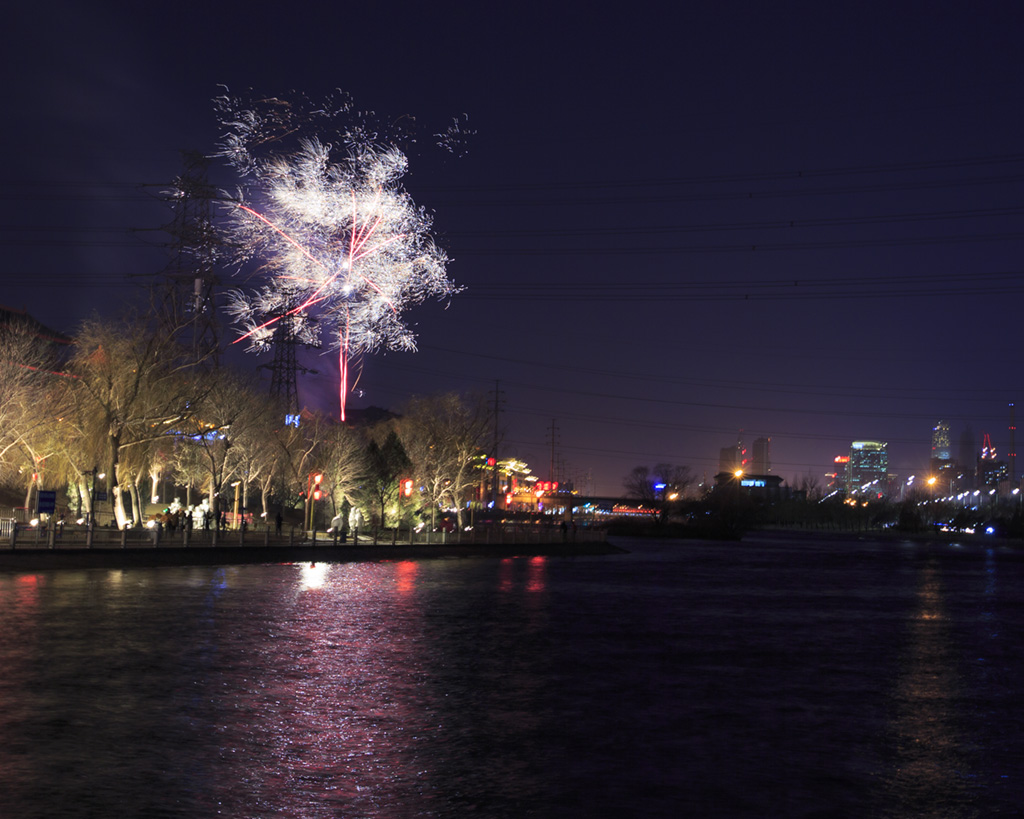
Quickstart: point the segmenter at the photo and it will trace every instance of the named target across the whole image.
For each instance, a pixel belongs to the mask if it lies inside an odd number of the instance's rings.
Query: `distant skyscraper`
[[[948,423],[940,420],[933,429],[931,448],[931,459],[941,461],[949,461],[951,457],[950,432]]]
[[[887,442],[874,441],[855,441],[851,443],[850,459],[848,465],[848,478],[847,491],[849,495],[865,493],[885,493],[888,471]],[[864,488],[877,481],[871,489]]]
[[[1009,480],[1007,462],[998,460],[996,450],[988,433],[983,433],[983,444],[982,451],[977,460],[977,480],[978,486],[997,487],[1001,481]]]
[[[720,449],[719,472],[726,473],[732,473],[740,468],[741,455],[737,446],[725,447]]]
[[[770,451],[770,438],[762,437],[754,440],[752,447],[752,452],[750,472],[756,475],[765,475],[769,474],[771,470]]]
[[[720,453],[719,472],[724,472],[733,473],[737,470],[750,471],[747,451],[739,438],[734,446],[721,448]]]

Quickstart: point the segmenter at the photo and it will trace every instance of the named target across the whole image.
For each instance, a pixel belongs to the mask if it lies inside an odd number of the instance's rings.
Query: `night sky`
[[[0,302],[69,333],[94,309],[110,316],[143,294],[168,261],[160,229],[171,217],[158,195],[182,169],[181,149],[213,154],[219,133],[211,101],[222,90],[323,95],[338,87],[380,115],[414,115],[427,132],[458,117],[476,132],[462,158],[430,150],[412,154],[407,186],[418,204],[433,212],[436,237],[451,258],[449,273],[465,290],[448,305],[425,304],[406,315],[419,337],[420,352],[368,357],[351,405],[397,408],[413,393],[501,389],[502,456],[517,455],[547,479],[554,430],[556,479],[572,479],[584,491],[616,496],[633,466],[668,461],[713,476],[721,447],[770,435],[773,470],[789,480],[824,475],[855,438],[889,441],[891,470],[905,477],[927,468],[931,429],[940,418],[951,424],[954,455],[963,429],[990,434],[1001,458],[1008,452],[1009,402],[1022,400],[1019,308],[1022,288],[1024,5],[1008,3],[691,3],[666,14],[666,4],[589,5],[465,4],[302,4],[194,3],[40,2],[17,10],[4,29],[5,117],[0,136],[7,165],[0,182],[3,287]],[[313,355],[318,374],[299,382],[303,404],[331,407],[336,357]],[[215,161],[211,180],[226,188],[235,182],[228,169]]]

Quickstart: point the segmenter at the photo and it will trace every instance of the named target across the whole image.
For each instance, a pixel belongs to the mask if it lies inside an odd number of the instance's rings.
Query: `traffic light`
[[[318,488],[314,490],[313,495],[313,499],[318,502],[321,498],[321,490]]]
[[[413,487],[413,482],[411,479],[407,479],[402,482],[402,491],[405,497],[410,497],[412,493]]]

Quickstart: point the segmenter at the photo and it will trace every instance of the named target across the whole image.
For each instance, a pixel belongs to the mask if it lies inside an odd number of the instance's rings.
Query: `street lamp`
[[[311,475],[311,490],[308,497],[309,503],[309,516],[307,528],[313,529],[315,518],[315,502],[321,498],[321,485],[323,477],[322,473],[316,473]]]

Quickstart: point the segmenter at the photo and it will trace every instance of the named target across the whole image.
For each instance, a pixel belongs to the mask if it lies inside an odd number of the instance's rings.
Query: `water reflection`
[[[396,564],[396,586],[400,595],[404,597],[410,594],[415,588],[415,583],[418,570],[418,564],[414,561],[402,561]]]
[[[962,741],[955,724],[956,702],[961,693],[957,666],[958,656],[945,606],[941,573],[936,560],[930,558],[920,567],[916,596],[916,605],[907,622],[908,637],[900,675],[896,681],[892,730],[895,747],[894,771],[889,778],[890,810],[886,815],[952,817],[970,815],[963,812],[965,793],[961,749]]]
[[[234,815],[252,815],[259,805],[273,805],[281,815],[308,815],[312,804],[326,815],[385,815],[378,803],[383,792],[402,802],[429,788],[431,762],[419,756],[415,736],[428,734],[434,726],[424,721],[418,688],[426,673],[419,609],[407,604],[415,588],[416,565],[408,563],[374,564],[302,564],[294,568],[299,594],[290,593],[287,582],[280,584],[281,597],[260,608],[262,638],[254,646],[226,646],[233,656],[223,658],[224,668],[210,683],[234,708],[218,710],[206,736],[216,739],[216,748],[209,748],[208,770],[239,779],[246,787],[233,790],[222,804]],[[245,662],[239,652],[255,651],[253,661]]]
[[[513,559],[287,565],[0,575],[0,816],[298,817],[539,816],[930,816],[1015,815],[1022,726],[1017,697],[1022,664],[1011,638],[1024,628],[1024,556],[995,559],[982,553],[924,562],[924,551],[801,549],[687,544],[673,551],[659,544],[618,560]],[[972,811],[973,771],[988,777],[985,810]]]
[[[326,581],[329,568],[331,564],[325,563],[306,563],[299,564],[301,569],[301,588],[306,589],[314,589],[322,587]]]
[[[527,590],[531,592],[543,592],[546,587],[546,580],[547,558],[543,556],[535,556],[530,559],[529,564],[529,570],[527,586]]]

